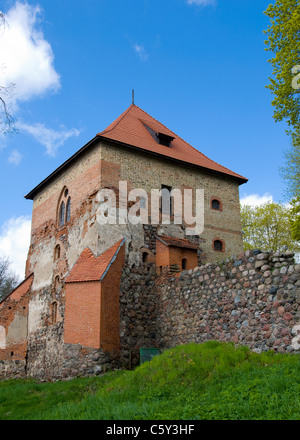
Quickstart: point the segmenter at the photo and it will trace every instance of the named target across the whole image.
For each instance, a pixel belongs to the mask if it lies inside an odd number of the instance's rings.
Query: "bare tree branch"
[[[0,301],[4,298],[8,296],[20,282],[20,281],[16,274],[13,273],[10,268],[11,264],[11,262],[6,258],[0,257]]]
[[[0,86],[0,133],[7,134],[13,134],[18,131],[15,126],[15,120],[8,108],[7,99],[9,103],[9,100],[13,97],[14,89],[15,85],[11,83],[9,86]],[[7,25],[4,13],[0,11],[0,30],[2,29],[4,33],[6,23]],[[1,32],[0,35],[1,38]]]

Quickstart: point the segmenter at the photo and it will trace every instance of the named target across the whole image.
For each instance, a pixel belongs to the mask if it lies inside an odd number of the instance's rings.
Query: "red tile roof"
[[[102,254],[96,258],[89,248],[84,249],[77,261],[71,270],[65,281],[66,283],[75,282],[95,281],[99,281],[102,279],[113,260],[116,255],[123,244],[125,240],[121,239]]]
[[[240,185],[247,182],[246,178],[213,161],[190,145],[158,121],[137,106],[133,104],[104,130],[97,135],[54,171],[25,196],[26,199],[32,200],[39,191],[50,182],[75,160],[88,149],[101,139],[105,139],[118,142],[123,145],[173,160],[178,161],[182,164],[197,166],[209,171],[229,176],[237,180]],[[161,133],[170,137],[174,138],[171,142],[170,147],[159,144],[150,133],[146,126],[156,133]]]
[[[5,301],[8,297],[16,301],[19,301],[23,295],[27,293],[31,286],[34,278],[34,274],[32,272],[28,277],[23,280],[12,292],[4,297],[0,300],[0,304]]]
[[[180,247],[184,248],[193,249],[198,249],[198,245],[189,241],[188,239],[181,239],[168,236],[156,236],[156,238],[162,242],[164,244],[168,246]]]
[[[186,163],[202,167],[212,171],[224,174],[238,179],[241,183],[245,183],[248,179],[226,168],[210,159],[190,145],[158,121],[137,106],[133,104],[104,130],[96,135],[98,136],[129,145],[152,153],[157,154]],[[147,129],[146,126],[157,133],[161,133],[174,138],[171,142],[170,147],[159,144],[150,133]]]

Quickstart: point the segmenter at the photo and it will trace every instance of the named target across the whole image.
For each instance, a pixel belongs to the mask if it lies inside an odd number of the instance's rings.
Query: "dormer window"
[[[158,125],[151,123],[147,121],[140,120],[156,142],[161,145],[169,147],[171,147],[171,143],[175,138],[176,137],[172,136],[166,132],[162,132],[163,128]]]
[[[170,143],[175,138],[162,133],[158,133],[158,143],[165,146],[169,147],[171,146]]]

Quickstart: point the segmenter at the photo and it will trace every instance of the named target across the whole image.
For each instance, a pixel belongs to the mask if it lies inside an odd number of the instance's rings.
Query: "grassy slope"
[[[204,344],[188,344],[168,350],[133,371],[119,371],[93,378],[84,378],[52,383],[38,383],[32,380],[25,381],[13,380],[0,382],[0,420],[9,419],[52,419],[69,419],[140,420],[144,419],[153,420],[205,419],[216,420],[254,420],[300,420],[300,359],[298,355],[276,355],[272,352],[257,354],[253,353],[246,347],[235,348],[232,344],[225,344],[212,341]]]

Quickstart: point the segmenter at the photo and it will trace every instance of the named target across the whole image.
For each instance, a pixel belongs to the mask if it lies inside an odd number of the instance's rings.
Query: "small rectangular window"
[[[170,214],[171,217],[173,214],[173,210],[172,199],[171,195],[172,187],[165,185],[161,185],[162,194],[161,201],[161,212],[164,214]]]

